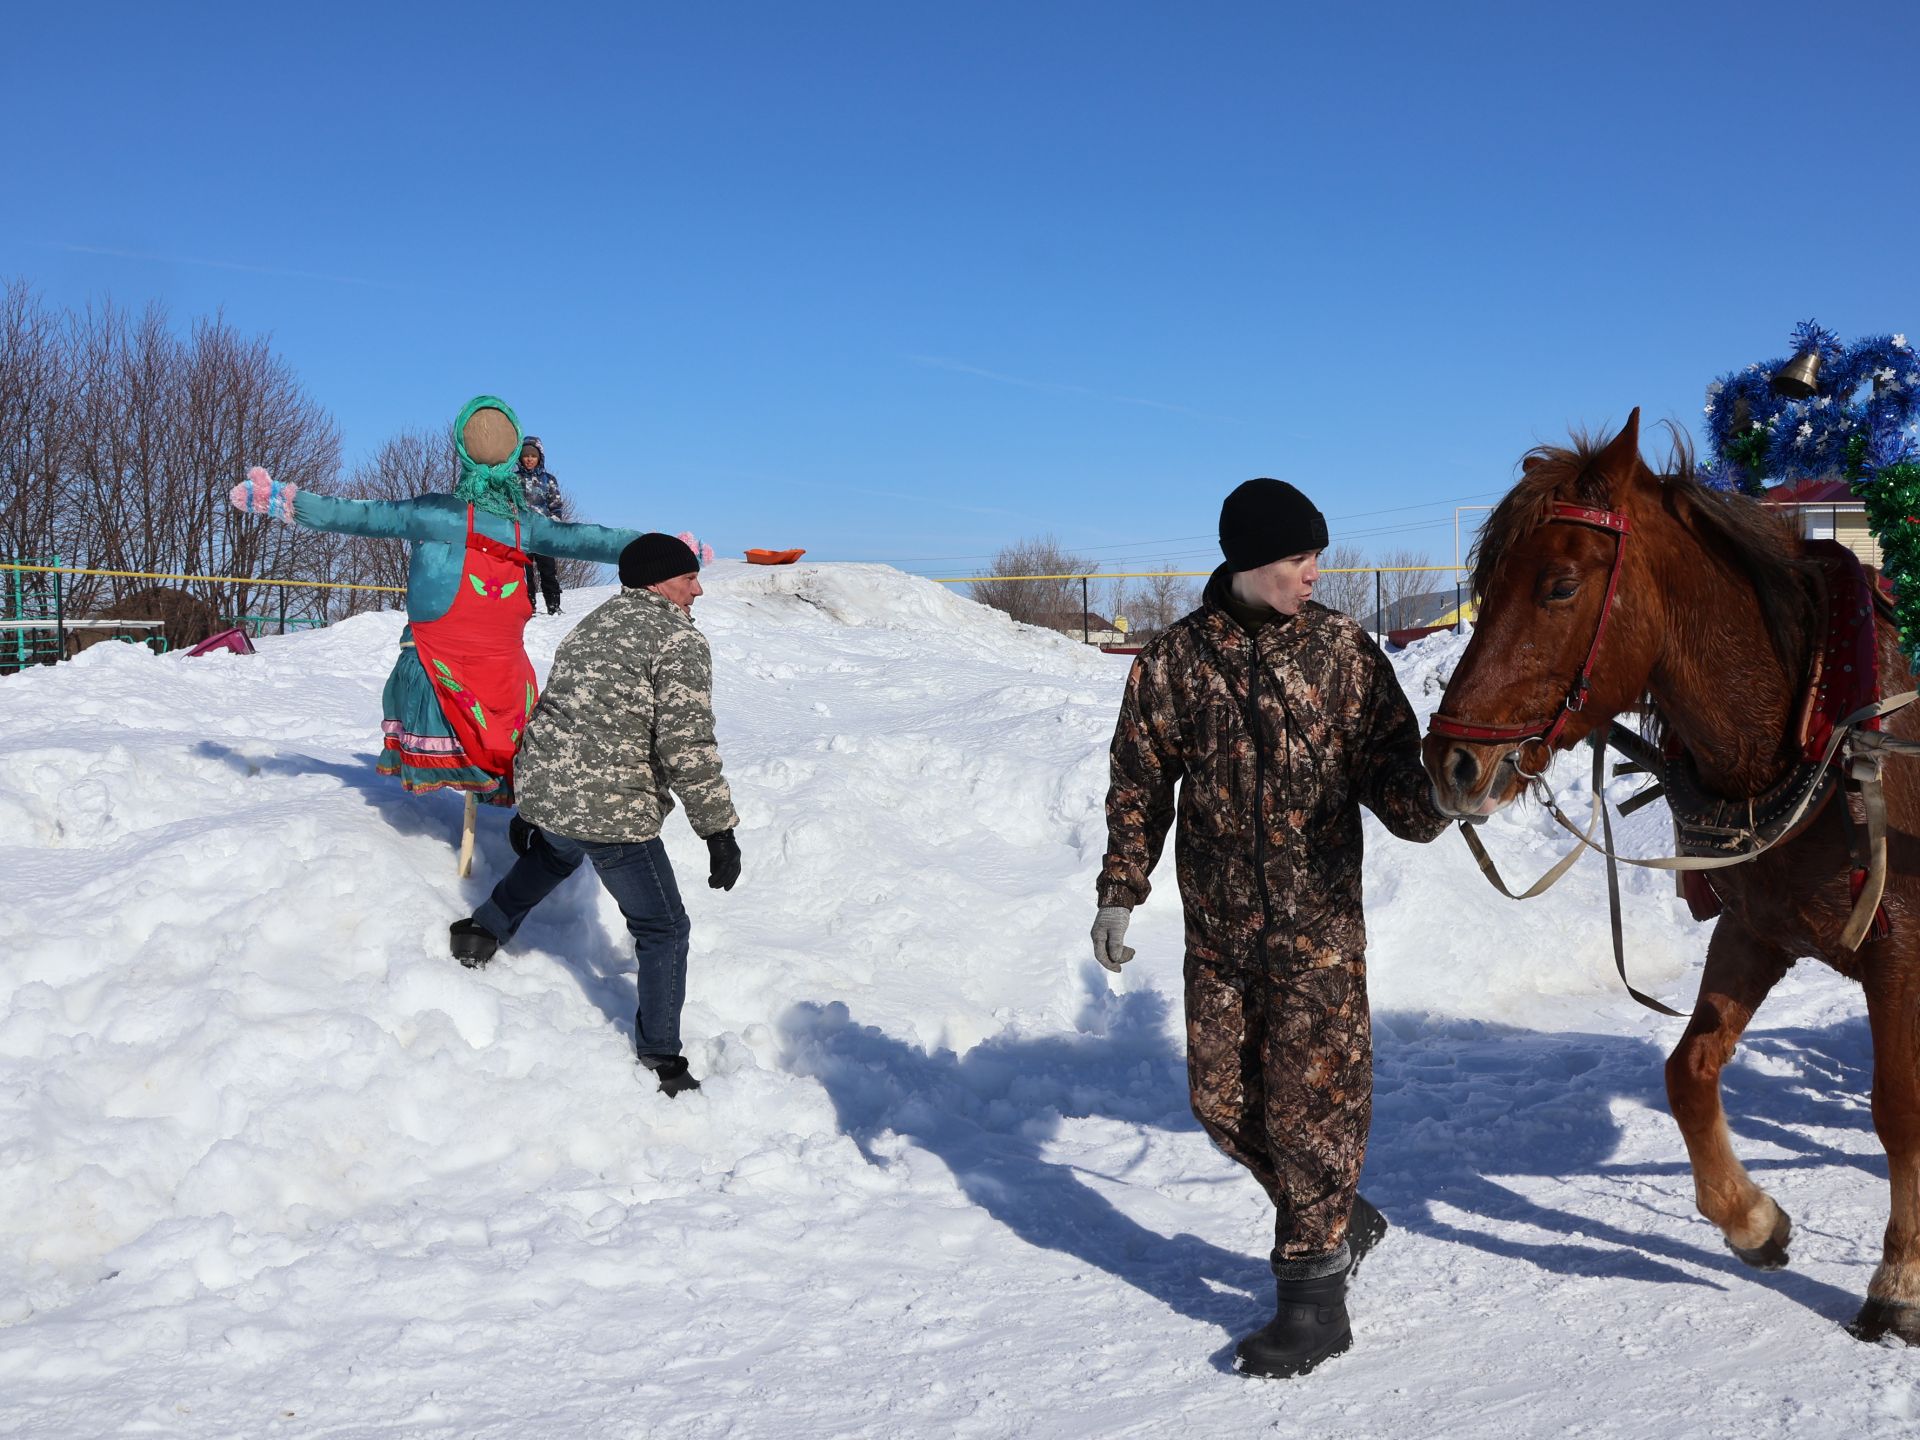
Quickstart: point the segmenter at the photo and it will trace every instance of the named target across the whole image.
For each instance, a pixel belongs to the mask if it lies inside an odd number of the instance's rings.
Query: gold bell
[[[1815,395],[1818,389],[1817,378],[1820,365],[1820,356],[1816,350],[1806,350],[1799,353],[1771,377],[1770,388],[1774,394],[1791,399],[1806,399]]]

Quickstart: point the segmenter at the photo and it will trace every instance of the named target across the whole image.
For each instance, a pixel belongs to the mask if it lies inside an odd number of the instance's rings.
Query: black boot
[[[1357,1278],[1361,1262],[1389,1231],[1390,1226],[1383,1214],[1362,1196],[1356,1194],[1351,1210],[1346,1242],[1352,1256],[1348,1279]]]
[[[499,944],[497,937],[473,920],[469,918],[453,922],[450,928],[450,952],[467,968],[484,967],[498,950]]]
[[[638,1062],[651,1070],[657,1078],[660,1091],[671,1098],[685,1091],[700,1089],[700,1082],[690,1074],[688,1063],[683,1056],[675,1055],[663,1056],[641,1055]]]
[[[1348,1350],[1353,1340],[1344,1298],[1352,1259],[1344,1250],[1318,1260],[1283,1262],[1275,1264],[1277,1308],[1273,1321],[1240,1342],[1235,1355],[1235,1367],[1241,1374],[1264,1378],[1293,1378],[1307,1374],[1324,1361]],[[1328,1273],[1302,1275],[1330,1264],[1337,1266]]]

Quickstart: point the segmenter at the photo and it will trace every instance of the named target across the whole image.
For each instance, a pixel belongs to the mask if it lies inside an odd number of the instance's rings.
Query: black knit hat
[[[621,585],[630,588],[640,588],[700,571],[699,558],[685,542],[676,537],[651,531],[631,541],[621,552],[618,568]]]
[[[1223,504],[1219,522],[1219,541],[1229,569],[1236,572],[1256,569],[1283,558],[1325,548],[1329,542],[1325,517],[1301,491],[1287,482],[1265,477],[1246,481],[1233,490]]]

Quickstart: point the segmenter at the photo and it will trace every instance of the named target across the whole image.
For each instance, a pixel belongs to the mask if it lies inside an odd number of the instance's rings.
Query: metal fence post
[[[9,618],[24,619],[24,570],[8,571],[11,606]],[[24,626],[15,629],[13,646],[17,665],[24,668],[27,649],[27,631]],[[21,563],[26,563],[26,556],[15,557]]]
[[[56,641],[56,662],[65,660],[65,636],[62,575],[57,567],[52,574],[55,617]],[[63,563],[57,555],[54,559],[55,568]]]
[[[1090,644],[1090,622],[1088,610],[1089,602],[1089,577],[1082,575],[1083,603],[1083,643]]]
[[[1384,643],[1385,625],[1383,589],[1383,572],[1376,568],[1376,643]]]
[[[285,636],[287,621],[287,587],[283,585],[278,587],[279,593],[279,633]]]

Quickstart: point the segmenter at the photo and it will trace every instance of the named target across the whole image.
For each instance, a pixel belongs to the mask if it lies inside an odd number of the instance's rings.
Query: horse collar
[[[1548,511],[1547,521],[1585,525],[1615,534],[1616,547],[1601,608],[1591,644],[1557,714],[1549,720],[1515,726],[1488,726],[1437,713],[1430,719],[1430,734],[1474,742],[1518,742],[1516,750],[1537,739],[1544,744],[1549,760],[1555,743],[1571,717],[1584,709],[1591,676],[1611,614],[1623,567],[1631,521],[1624,512],[1558,501]],[[1520,771],[1524,777],[1537,779],[1537,772]]]

